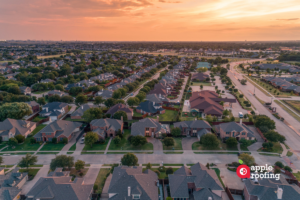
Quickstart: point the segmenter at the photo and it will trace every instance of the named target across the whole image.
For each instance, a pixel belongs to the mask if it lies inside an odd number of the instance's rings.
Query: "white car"
[[[84,144],[84,137],[83,137],[80,142],[80,144]]]

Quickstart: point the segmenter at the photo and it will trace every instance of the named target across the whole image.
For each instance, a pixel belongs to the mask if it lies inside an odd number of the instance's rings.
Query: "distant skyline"
[[[41,0],[0,0],[0,40],[53,40],[57,41],[62,40],[67,41],[71,40],[86,41],[208,41],[253,41],[300,40],[300,0]]]

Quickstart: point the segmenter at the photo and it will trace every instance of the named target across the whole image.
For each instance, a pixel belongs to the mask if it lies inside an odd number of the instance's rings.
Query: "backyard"
[[[38,122],[42,120],[48,118],[46,117],[37,116],[31,121],[36,122]]]
[[[149,142],[142,146],[139,146],[135,147],[130,144],[128,140],[128,138],[131,134],[130,135],[130,130],[126,129],[124,131],[123,138],[121,140],[120,144],[118,145],[115,144],[114,141],[111,142],[108,150],[153,150],[153,144]]]
[[[176,118],[178,111],[170,110],[165,110],[165,113],[164,114],[160,114],[159,117],[159,121],[176,121]]]
[[[159,176],[157,177],[160,179],[164,179],[168,178],[168,176],[165,171],[164,172],[160,172]],[[157,168],[151,168],[152,171],[156,171],[159,169]],[[178,170],[180,168],[173,168],[173,170],[174,172]],[[143,172],[148,169],[144,168],[143,167]],[[166,169],[168,168],[167,166]]]
[[[101,193],[105,183],[106,177],[107,179],[107,175],[110,171],[110,168],[101,168],[99,172],[95,181],[95,185],[98,185],[98,188],[97,193]]]
[[[23,143],[19,144],[18,144],[15,146],[9,146],[5,149],[2,151],[35,151],[40,147],[40,143],[31,144],[30,139],[31,141],[32,135],[33,136],[43,128],[47,125],[40,124],[42,125],[37,126],[34,130],[30,135],[31,135],[31,137],[28,136]]]
[[[142,114],[137,112],[136,111],[134,108],[134,112],[133,117],[142,117]]]

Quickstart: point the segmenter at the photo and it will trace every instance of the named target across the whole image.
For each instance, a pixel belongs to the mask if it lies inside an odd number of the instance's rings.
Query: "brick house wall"
[[[91,126],[90,127],[91,131],[92,131],[99,128],[100,129],[105,130],[107,137],[111,137],[109,136],[115,137],[117,132],[112,129],[107,129],[106,125],[105,127]],[[121,131],[122,133],[123,131],[123,122],[120,129]],[[102,137],[103,136],[98,135],[99,137],[99,141],[101,137],[103,139],[106,139]]]
[[[192,127],[190,131],[192,132],[190,134],[189,131],[186,130],[189,128],[182,128],[182,135],[187,135],[188,134],[192,136],[196,136],[194,137],[198,136],[196,135],[198,131],[202,130],[202,128],[196,128],[198,129],[193,128]],[[205,128],[210,132],[211,132],[211,128]],[[193,130],[197,130],[196,133],[193,133]]]
[[[40,106],[38,105],[30,107],[32,108],[33,113],[41,111],[40,110]]]
[[[221,128],[220,131],[220,137],[222,138],[231,137],[237,137],[237,134],[240,139],[243,138],[248,139],[247,135],[247,131],[245,135],[241,135],[243,134],[238,132],[233,131],[229,133],[231,134],[226,134],[226,132],[224,132]],[[245,132],[244,130],[243,132]],[[234,136],[233,135],[234,132]]]
[[[133,114],[133,112],[129,113],[126,113],[127,115],[128,120],[132,120]]]
[[[148,131],[146,127],[145,130],[144,136],[147,136],[152,137],[152,131],[153,133],[157,132],[157,128],[156,127],[154,128],[147,128],[149,129]],[[158,135],[158,133],[154,135],[157,137]]]

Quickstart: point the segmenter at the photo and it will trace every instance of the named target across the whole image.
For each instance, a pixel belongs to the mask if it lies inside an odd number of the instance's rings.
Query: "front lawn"
[[[192,145],[192,150],[238,150],[237,146],[233,147],[228,147],[226,143],[222,143],[220,140],[219,145],[217,148],[211,148],[205,147],[201,144],[200,143],[198,140],[196,143],[195,141]]]
[[[110,138],[106,138],[104,143],[100,144],[99,142],[92,145],[92,149],[90,145],[85,145],[83,149],[83,151],[87,151],[98,150],[105,150]]]
[[[174,146],[170,146],[168,147],[164,145],[164,142],[163,145],[163,150],[173,150],[174,147],[174,150],[183,150],[182,147],[182,142],[181,138],[173,138],[174,140]]]
[[[28,174],[29,181],[30,180],[32,180],[38,172],[40,169],[27,169],[29,170],[25,169],[19,169],[19,172],[23,173],[21,172],[27,172]]]
[[[298,173],[293,173],[293,175],[298,179],[296,180],[300,181],[300,171],[296,172]]]
[[[12,146],[9,146],[5,149],[2,151],[36,151],[40,146],[40,144],[39,143],[31,144],[30,140],[32,137],[33,136],[43,128],[47,125],[40,124],[42,125],[37,126],[34,131],[31,131],[33,132],[29,135],[33,135],[31,137],[27,137],[23,143],[22,144],[18,144],[12,148]]]
[[[159,121],[176,121],[176,118],[178,111],[169,110],[165,110],[165,113],[164,114],[160,114],[159,117]]]
[[[65,145],[64,143],[55,143],[57,144],[53,143],[49,142],[50,143],[45,143],[45,144],[41,149],[40,151],[61,151],[62,149]]]
[[[191,86],[198,86],[202,85],[205,86],[211,86],[211,83],[209,82],[192,82]]]
[[[153,144],[149,142],[142,146],[135,147],[130,144],[127,139],[130,135],[130,130],[126,129],[124,131],[123,138],[121,139],[121,143],[118,145],[115,144],[113,140],[111,142],[108,150],[153,150]]]
[[[272,142],[273,144],[272,150],[270,151],[269,151],[265,149],[264,150],[262,146],[259,150],[256,151],[261,152],[266,152],[277,153],[281,154],[283,151],[283,150],[279,142]]]
[[[110,171],[110,168],[101,168],[98,174],[94,184],[97,185],[98,185],[98,189],[96,193],[101,193],[105,183],[107,176]]]
[[[73,145],[72,145],[68,151],[75,151],[76,149],[76,143]]]

